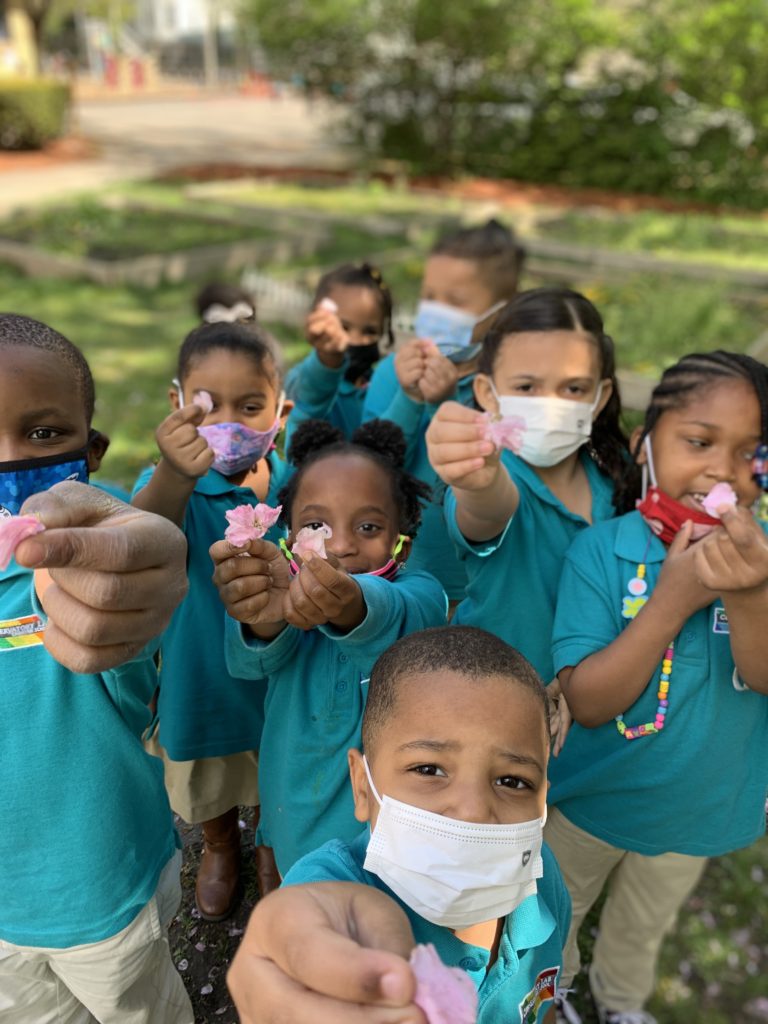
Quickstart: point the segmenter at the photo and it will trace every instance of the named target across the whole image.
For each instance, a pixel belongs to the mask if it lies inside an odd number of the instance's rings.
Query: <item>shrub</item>
[[[44,80],[25,81],[0,79],[0,150],[40,149],[44,144],[61,135],[65,129],[71,98],[69,86],[59,82]]]

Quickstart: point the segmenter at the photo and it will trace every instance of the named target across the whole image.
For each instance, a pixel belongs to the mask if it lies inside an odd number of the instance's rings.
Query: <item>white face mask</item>
[[[536,879],[544,874],[541,853],[545,816],[525,823],[505,825],[472,823],[449,818],[377,794],[366,758],[363,759],[370,788],[381,809],[368,844],[364,868],[375,874],[412,910],[432,923],[454,929],[460,929],[507,915],[537,891]]]
[[[519,456],[531,465],[544,468],[553,466],[561,462],[589,441],[592,432],[593,418],[601,400],[602,384],[598,386],[596,397],[592,403],[554,397],[529,397],[518,395],[498,395],[492,380],[488,381],[498,404],[500,416],[504,419],[508,417],[519,417],[526,425],[520,428],[522,432],[522,441],[518,451]]]

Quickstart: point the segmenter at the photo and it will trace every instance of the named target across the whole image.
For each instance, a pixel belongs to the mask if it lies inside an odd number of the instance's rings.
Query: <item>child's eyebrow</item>
[[[413,749],[426,749],[438,752],[452,751],[460,749],[461,745],[458,741],[444,741],[424,739],[419,739],[405,742],[397,748],[398,752]]]
[[[54,416],[69,419],[69,414],[59,407],[50,406],[38,409],[27,410],[23,413],[22,418],[24,422],[32,422],[45,417]]]
[[[542,775],[544,771],[543,767],[537,759],[527,755],[519,754],[515,752],[499,748],[494,748],[492,752],[502,758],[516,764],[535,767]]]

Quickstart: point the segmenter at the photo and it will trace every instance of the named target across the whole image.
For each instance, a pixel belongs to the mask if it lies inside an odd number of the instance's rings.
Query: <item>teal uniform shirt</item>
[[[409,570],[420,569],[434,574],[443,585],[451,601],[459,601],[464,597],[467,580],[466,568],[457,556],[454,546],[449,537],[444,514],[445,486],[429,463],[425,436],[428,427],[439,406],[415,402],[404,393],[396,377],[393,355],[388,355],[377,365],[366,393],[363,409],[363,422],[376,418],[388,419],[398,424],[404,432],[408,446],[405,469],[432,488],[433,498],[424,510],[420,527],[408,563]],[[450,398],[470,407],[473,403],[473,374],[460,380],[455,394]]]
[[[613,720],[590,730],[573,723],[561,754],[550,761],[550,801],[575,825],[615,847],[650,855],[672,852],[697,856],[715,856],[749,845],[765,832],[765,798],[768,787],[768,697],[742,688],[731,653],[727,621],[720,600],[692,615],[676,638],[665,725],[661,732],[629,741],[620,735]],[[621,615],[636,610],[627,586],[641,562],[647,565],[648,595],[656,585],[667,549],[652,533],[637,511],[582,532],[569,550],[562,575],[553,636],[555,670],[574,665],[613,642],[632,620]],[[642,696],[623,713],[628,726],[653,722],[658,704],[659,665]]]
[[[527,898],[506,918],[496,960],[489,970],[490,953],[488,949],[463,942],[448,928],[431,923],[410,909],[376,875],[363,868],[369,834],[367,829],[351,842],[334,841],[306,856],[293,867],[283,882],[283,886],[330,881],[353,882],[374,887],[391,897],[407,913],[417,944],[432,943],[444,964],[465,970],[477,986],[479,1001],[478,1024],[532,1024],[543,1021],[552,1004],[562,963],[562,950],[567,937],[571,918],[570,900],[554,856],[545,844],[542,849],[543,875],[537,882],[537,893]]]
[[[286,379],[286,393],[296,403],[288,420],[286,435],[286,450],[296,428],[306,420],[316,418],[324,420],[339,428],[347,439],[360,424],[366,388],[361,388],[343,378],[347,362],[337,369],[325,367],[314,349],[304,360],[292,368]]]
[[[162,762],[144,752],[140,738],[150,719],[148,704],[157,682],[151,651],[121,667],[96,674],[76,674],[56,662],[41,643],[45,617],[33,595],[33,574],[13,562],[0,576],[0,659],[3,674],[0,689],[0,815],[0,940],[19,945],[62,948],[105,940],[129,925],[154,895],[160,873],[179,846],[165,789]]]
[[[533,468],[511,452],[505,450],[501,459],[519,490],[520,500],[518,508],[502,533],[489,541],[473,543],[462,536],[456,521],[456,500],[450,488],[446,500],[446,514],[449,533],[467,567],[468,578],[467,595],[457,608],[453,621],[456,625],[471,625],[486,629],[522,652],[548,684],[554,677],[551,649],[551,632],[564,556],[574,536],[588,526],[586,520],[568,510],[540,479]],[[581,456],[592,494],[592,521],[600,521],[613,516],[613,484],[584,452]]]
[[[360,745],[362,716],[366,694],[361,682],[367,679],[377,658],[401,636],[445,623],[447,607],[443,590],[434,578],[419,572],[402,572],[392,582],[369,575],[356,575],[368,609],[364,621],[346,635],[328,625],[305,631],[288,626],[271,642],[258,641],[230,618],[227,624],[227,661],[230,672],[241,677],[268,678],[265,725],[259,757],[259,773],[262,780],[260,838],[273,849],[282,876],[302,856],[333,838],[354,838],[360,827],[355,819],[346,750]]]
[[[190,583],[188,593],[176,610],[161,640],[160,686],[157,709],[160,741],[172,760],[182,761],[229,755],[258,748],[264,721],[264,689],[253,685],[253,680],[240,678],[227,672],[224,650],[223,607],[212,578],[213,566],[209,553],[210,545],[223,538],[227,523],[225,512],[243,504],[255,504],[259,501],[251,489],[236,486],[226,477],[211,469],[197,484],[187,506],[183,529],[188,541],[187,569]],[[273,452],[268,457],[271,472],[267,505],[276,506],[278,493],[290,477],[291,469]],[[146,485],[154,470],[148,469],[137,480],[134,493]],[[276,542],[283,534],[282,528],[274,526],[266,536]]]

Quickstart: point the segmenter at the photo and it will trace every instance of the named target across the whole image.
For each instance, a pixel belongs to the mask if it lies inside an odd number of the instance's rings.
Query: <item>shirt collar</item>
[[[234,484],[231,479],[225,476],[214,469],[210,469],[205,475],[198,480],[194,490],[200,493],[210,496],[218,496],[230,493],[249,495],[252,501],[254,497],[252,489]],[[266,457],[270,466],[271,474],[275,473],[277,456],[275,452],[270,452]]]
[[[635,511],[622,516],[618,519],[614,547],[614,554],[618,557],[634,563],[656,563],[664,561],[667,553],[666,548],[659,538],[653,533],[639,512]]]
[[[595,523],[612,517],[614,513],[612,504],[613,492],[612,482],[600,469],[583,447],[578,455],[587,476],[592,497],[592,522]],[[567,508],[552,492],[535,471],[533,467],[509,450],[502,452],[502,461],[514,477],[523,479],[540,500],[557,508],[563,515],[583,524],[584,519]]]

